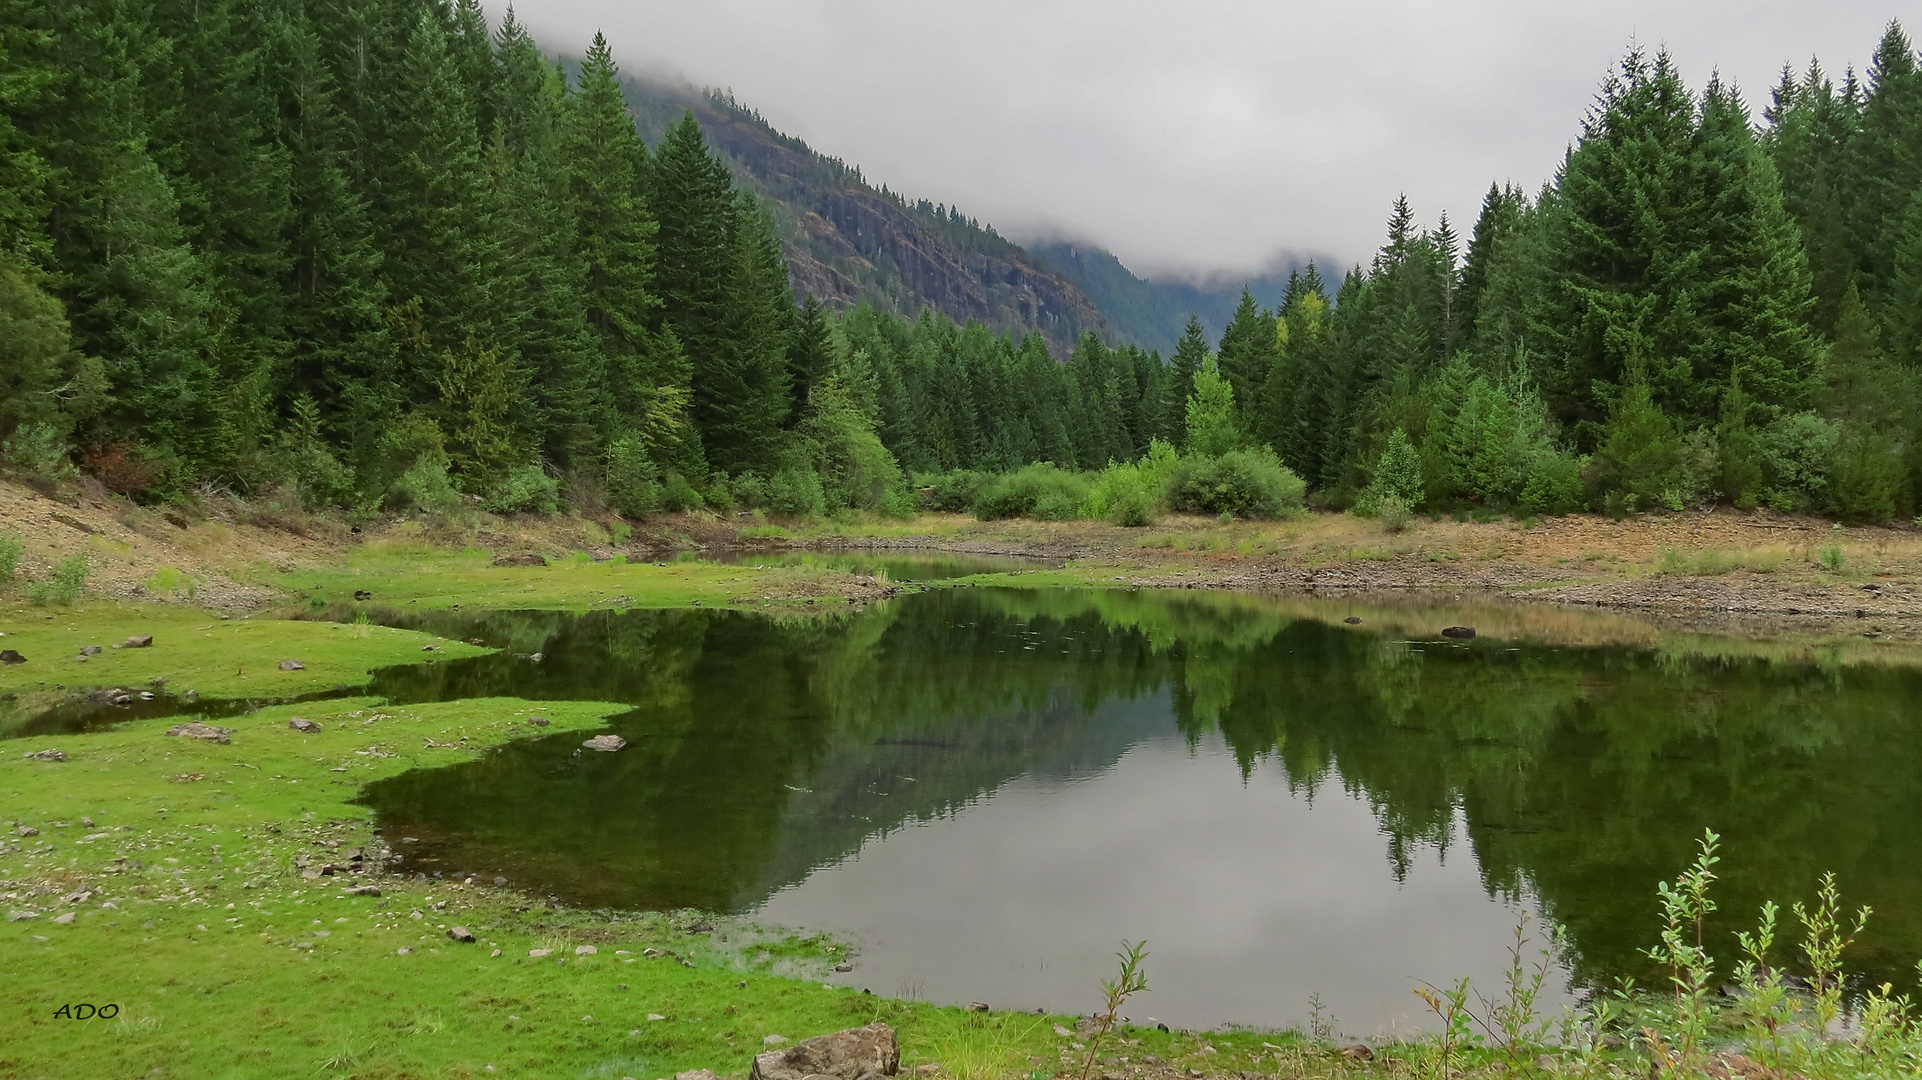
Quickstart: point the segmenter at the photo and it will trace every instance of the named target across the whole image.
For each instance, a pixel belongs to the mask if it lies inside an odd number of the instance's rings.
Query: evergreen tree
[[[1195,377],[1211,353],[1199,317],[1190,313],[1186,328],[1173,356],[1162,414],[1167,420],[1160,436],[1174,444],[1180,444],[1185,437],[1185,419],[1186,403],[1193,395]]]
[[[1240,440],[1233,389],[1220,373],[1217,360],[1212,356],[1205,359],[1196,376],[1195,389],[1187,404],[1185,445],[1187,452],[1208,457],[1219,456],[1237,448]]]
[[[1918,65],[1915,49],[1897,22],[1890,23],[1873,56],[1858,129],[1849,140],[1845,193],[1851,234],[1866,297],[1873,308],[1893,284],[1897,254],[1897,237],[1890,225],[1903,219],[1916,191],[1922,188],[1922,65]]]

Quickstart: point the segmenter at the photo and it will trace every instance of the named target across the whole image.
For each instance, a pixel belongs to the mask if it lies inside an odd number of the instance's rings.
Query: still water
[[[1905,986],[1922,947],[1922,736],[1915,723],[1922,671],[1894,665],[1619,644],[1545,645],[1488,634],[1465,644],[1371,619],[1344,626],[1342,607],[1219,594],[954,588],[910,595],[858,612],[791,620],[720,611],[485,614],[443,629],[508,649],[500,655],[378,672],[373,690],[402,702],[501,695],[625,703],[610,726],[631,744],[619,754],[578,753],[579,735],[522,742],[470,764],[397,776],[365,794],[390,831],[417,837],[415,866],[500,874],[576,905],[724,910],[854,936],[862,952],[847,982],[883,993],[1020,1008],[1087,1009],[1121,939],[1149,939],[1151,992],[1134,1011],[1180,1025],[1296,1023],[1316,993],[1349,1034],[1418,1024],[1417,980],[1494,982],[1520,919],[1538,941],[1543,917],[1567,927],[1569,944],[1554,981],[1573,989],[1649,973],[1638,951],[1655,938],[1654,883],[1680,870],[1705,826],[1725,836],[1718,945],[1765,900],[1807,898],[1820,871],[1837,871],[1847,900],[1876,907],[1852,967]]]

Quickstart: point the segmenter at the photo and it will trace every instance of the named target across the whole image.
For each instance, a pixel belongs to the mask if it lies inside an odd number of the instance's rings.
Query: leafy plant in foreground
[[[1134,943],[1123,941],[1123,950],[1117,953],[1119,968],[1116,979],[1101,982],[1105,998],[1103,1011],[1095,1017],[1096,1027],[1089,1041],[1088,1053],[1081,1074],[1081,1080],[1089,1080],[1094,1074],[1099,1047],[1116,1022],[1121,1007],[1129,997],[1148,990],[1142,966],[1147,955],[1144,941]]]

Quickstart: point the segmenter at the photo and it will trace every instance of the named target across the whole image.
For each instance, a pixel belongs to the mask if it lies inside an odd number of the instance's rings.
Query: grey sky
[[[518,13],[548,48],[577,53],[599,27],[627,70],[677,72],[697,84],[728,87],[777,127],[908,195],[952,203],[1016,239],[1055,234],[1102,244],[1142,274],[1203,274],[1254,269],[1285,252],[1319,253],[1346,262],[1365,259],[1378,243],[1391,199],[1406,190],[1425,224],[1445,210],[1465,233],[1491,179],[1537,186],[1550,176],[1602,77],[1631,40],[1669,47],[1696,88],[1717,68],[1742,88],[1757,116],[1785,61],[1801,69],[1814,54],[1838,77],[1847,64],[1863,67],[1888,18],[1905,14],[1922,29],[1922,11],[1890,0],[1607,0],[1367,0],[1363,2],[1220,0],[976,0],[918,3],[889,0],[519,0]]]

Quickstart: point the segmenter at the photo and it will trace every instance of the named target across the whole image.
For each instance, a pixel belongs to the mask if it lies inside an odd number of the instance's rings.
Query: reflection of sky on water
[[[1150,992],[1128,1011],[1185,1027],[1240,1023],[1266,1026],[1306,1017],[1309,994],[1318,994],[1348,1034],[1373,1034],[1424,1022],[1413,989],[1421,979],[1444,984],[1466,974],[1492,988],[1512,942],[1515,910],[1488,895],[1465,843],[1443,857],[1430,845],[1415,848],[1405,880],[1397,883],[1379,822],[1366,800],[1325,783],[1319,792],[1292,791],[1273,762],[1242,781],[1233,754],[1217,734],[1191,749],[1170,731],[1138,743],[1106,771],[1063,777],[1022,776],[953,815],[899,829],[772,897],[755,914],[770,921],[832,929],[858,938],[865,947],[854,972],[839,979],[880,993],[918,996],[938,1002],[986,1001],[998,1008],[1092,1011],[1121,940],[1148,939]],[[1170,709],[1166,695],[1102,708],[1102,713]]]

